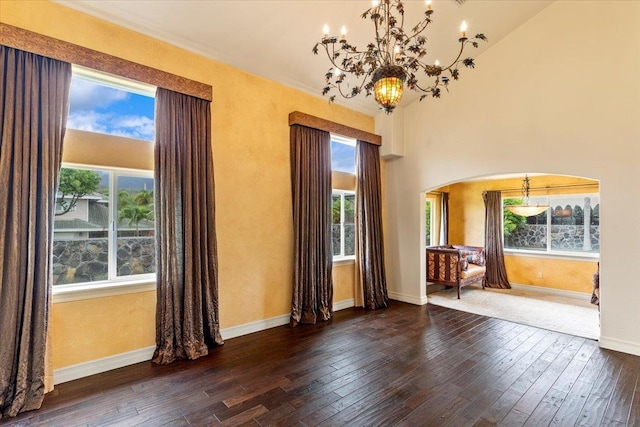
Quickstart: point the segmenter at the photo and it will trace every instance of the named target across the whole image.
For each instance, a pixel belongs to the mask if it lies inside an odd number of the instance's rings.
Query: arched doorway
[[[549,208],[537,216],[524,217],[511,214],[505,208],[503,218],[503,239],[505,250],[505,265],[513,290],[481,292],[481,284],[477,284],[474,288],[464,288],[461,300],[455,302],[455,290],[447,292],[443,286],[427,285],[427,302],[514,321],[595,339],[599,338],[598,308],[590,303],[593,286],[593,275],[598,271],[599,251],[599,182],[590,178],[542,174],[529,174],[531,181],[530,202],[549,204]],[[425,232],[424,246],[443,243],[479,246],[484,246],[484,212],[483,191],[497,190],[502,193],[504,204],[522,203],[521,183],[525,173],[467,179],[430,189],[424,193],[425,203],[431,202],[422,219],[424,230],[430,221],[431,230],[438,230],[441,219],[433,213],[442,212],[442,195],[448,195],[448,243],[433,238],[429,241]],[[421,271],[426,271],[426,257],[421,254]],[[476,298],[480,308],[474,311],[473,305]],[[450,301],[442,300],[448,294]],[[510,298],[516,295],[525,299]]]

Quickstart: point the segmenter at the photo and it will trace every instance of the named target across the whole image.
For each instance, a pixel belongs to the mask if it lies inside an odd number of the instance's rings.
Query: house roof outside
[[[102,197],[97,197],[97,193],[84,199],[89,199],[88,212],[88,221],[77,219],[55,219],[54,224],[54,230],[58,232],[63,231],[69,231],[80,232],[89,231],[106,230],[109,224],[109,213],[107,201]],[[128,220],[124,219],[118,223],[117,229],[121,231],[132,231],[136,230],[135,225],[130,224]],[[154,230],[154,222],[147,220],[141,220],[138,224],[137,231]]]
[[[54,229],[56,232],[67,231],[72,231],[76,232],[89,231],[103,230],[105,228],[100,226],[80,219],[64,220],[57,220],[57,218],[54,222]]]

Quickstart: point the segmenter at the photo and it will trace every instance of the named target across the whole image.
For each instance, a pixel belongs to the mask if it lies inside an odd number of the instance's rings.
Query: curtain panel
[[[294,236],[294,263],[292,303],[290,325],[296,326],[302,323],[311,324],[328,320],[333,316],[333,294],[332,271],[333,261],[331,235],[331,153],[329,132],[314,129],[299,125],[291,125],[290,131],[291,176]]]
[[[485,206],[485,245],[486,267],[486,286],[493,288],[510,289],[511,287],[507,277],[504,254],[502,235],[502,203],[500,191],[485,191],[483,195]]]
[[[52,273],[52,247],[56,189],[62,156],[62,147],[68,113],[68,105],[71,71],[70,64],[0,45],[0,122],[2,126],[0,145],[0,244],[0,417],[15,417],[20,412],[37,409],[41,406],[45,391],[45,354]]]
[[[218,268],[215,220],[214,177],[211,141],[211,107],[208,101],[159,88],[156,95],[156,128],[155,163],[157,282],[156,343],[153,361],[159,364],[166,364],[178,359],[194,359],[208,354],[208,346],[224,344],[219,329]]]
[[[449,192],[443,192],[441,196],[441,210],[440,214],[441,218],[440,223],[440,245],[449,245]]]
[[[358,141],[356,154],[357,176],[356,199],[358,256],[359,279],[362,285],[363,290],[364,308],[375,309],[387,307],[389,301],[387,291],[384,261],[384,254],[380,165],[379,147],[362,141]]]

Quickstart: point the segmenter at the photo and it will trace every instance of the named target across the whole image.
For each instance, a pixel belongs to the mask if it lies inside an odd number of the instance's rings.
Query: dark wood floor
[[[143,363],[59,385],[45,400],[42,408],[9,421],[7,425],[39,425],[54,426],[99,425],[148,426],[185,425],[264,426],[268,425],[323,426],[447,426],[640,425],[640,357],[600,349],[594,341],[431,305],[419,307],[392,301],[391,308],[374,312],[352,309],[337,312],[333,321],[319,325],[296,328],[280,327],[230,340],[201,360],[160,366]]]

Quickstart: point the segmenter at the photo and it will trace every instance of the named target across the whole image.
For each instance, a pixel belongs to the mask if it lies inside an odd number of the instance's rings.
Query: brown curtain
[[[62,155],[62,146],[67,118],[71,68],[70,64],[0,45],[0,121],[2,128],[0,149],[0,304],[0,417],[12,417],[21,412],[40,408],[44,397],[45,353],[50,289],[52,276],[51,263],[56,188]]]
[[[215,216],[213,163],[211,141],[211,102],[159,88],[156,95],[155,193],[156,215],[157,291],[156,334],[156,348],[153,358],[154,363],[166,364],[178,359],[195,359],[207,354],[209,346],[223,344],[219,330],[218,275]]]
[[[358,262],[360,279],[363,287],[364,307],[370,309],[375,309],[387,307],[389,301],[387,291],[384,261],[384,251],[382,227],[382,207],[379,146],[358,140],[356,157],[357,171],[356,206],[357,212]]]
[[[333,315],[333,295],[332,272],[333,259],[331,241],[331,160],[330,133],[298,125],[291,125],[290,131],[291,172],[294,234],[294,269],[292,306],[290,322],[292,327],[302,323],[314,324],[318,321],[328,321]]]
[[[442,195],[441,210],[440,233],[440,245],[449,245],[449,192],[443,192]]]
[[[500,191],[488,191],[483,193],[485,208],[485,246],[486,268],[486,286],[493,288],[510,289],[511,286],[508,280],[505,266],[502,235],[502,204]]]

